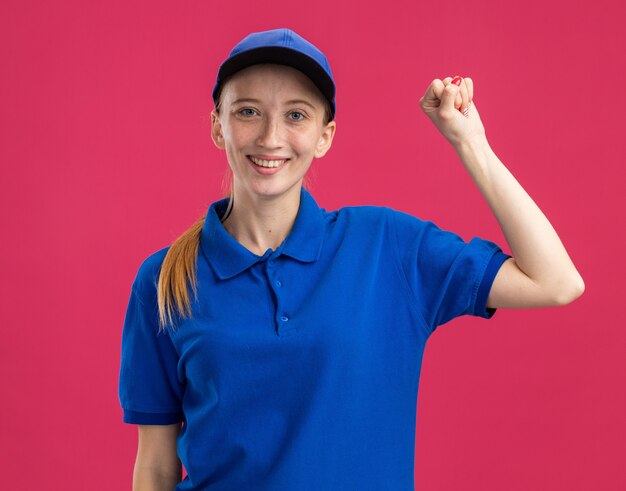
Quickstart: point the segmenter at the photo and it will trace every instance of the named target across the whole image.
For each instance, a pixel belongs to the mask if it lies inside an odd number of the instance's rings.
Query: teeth
[[[252,157],[249,158],[256,164],[260,166],[272,168],[277,167],[286,161],[287,160],[263,160]]]

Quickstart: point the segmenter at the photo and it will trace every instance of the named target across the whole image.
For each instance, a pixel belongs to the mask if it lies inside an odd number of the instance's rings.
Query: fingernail
[[[457,76],[450,82],[458,86],[460,86],[462,79],[462,77],[458,76]]]

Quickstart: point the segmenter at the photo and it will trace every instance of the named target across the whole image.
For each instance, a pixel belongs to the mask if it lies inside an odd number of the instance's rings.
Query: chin
[[[301,184],[302,180],[289,183],[282,182],[280,183],[256,183],[257,185],[253,185],[248,188],[251,193],[260,197],[272,198],[283,195],[291,191],[295,188],[299,188]]]

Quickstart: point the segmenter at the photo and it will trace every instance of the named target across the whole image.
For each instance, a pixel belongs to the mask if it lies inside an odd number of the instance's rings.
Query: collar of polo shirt
[[[272,253],[266,252],[262,257],[253,253],[238,242],[227,232],[220,220],[228,203],[228,198],[224,198],[210,205],[201,234],[200,243],[201,251],[217,275],[221,279],[227,279],[240,273],[254,264],[265,259],[270,255],[276,256],[283,254],[303,262],[311,262],[319,259],[324,235],[324,220],[321,210],[311,194],[305,188],[301,186],[300,204],[293,228],[281,245]]]

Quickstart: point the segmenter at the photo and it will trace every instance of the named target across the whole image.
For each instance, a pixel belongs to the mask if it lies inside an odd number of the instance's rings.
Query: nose
[[[268,148],[278,148],[280,145],[280,124],[278,118],[272,116],[265,117],[261,126],[259,135],[257,139],[257,145]]]

